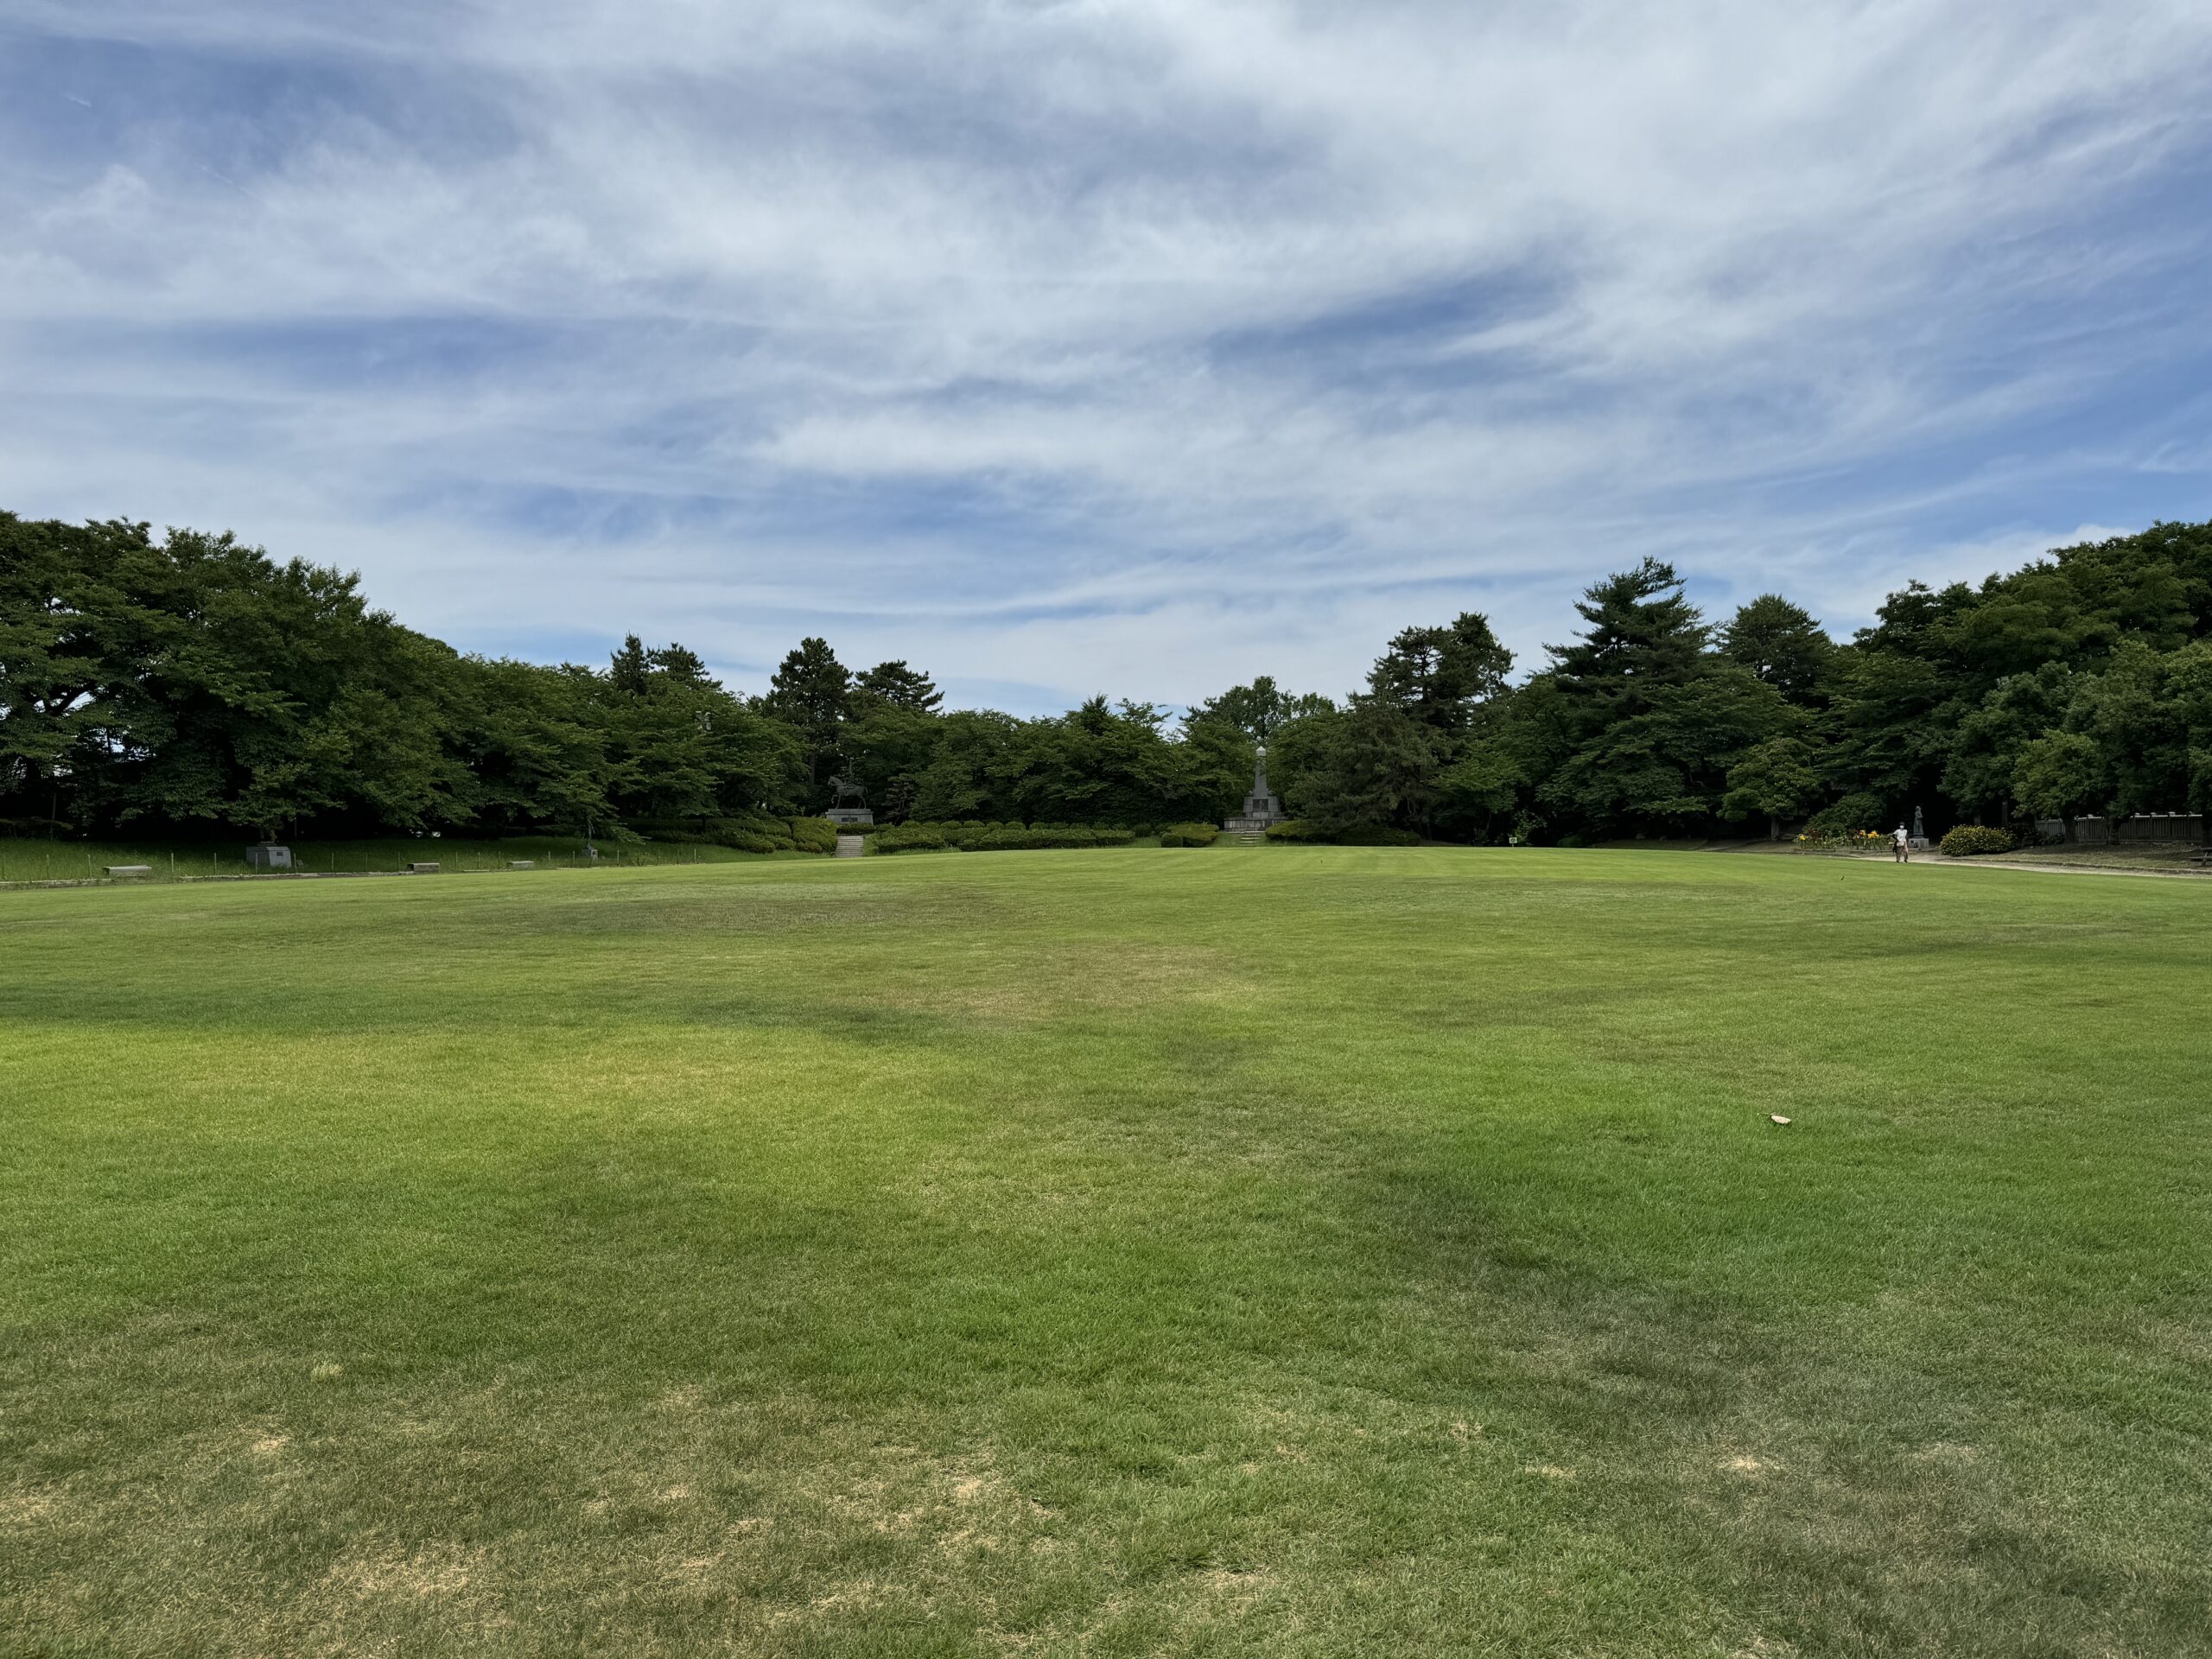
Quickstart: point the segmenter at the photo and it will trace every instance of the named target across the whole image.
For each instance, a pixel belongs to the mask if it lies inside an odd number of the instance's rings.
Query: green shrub
[[[641,839],[658,842],[679,844],[720,844],[719,832],[703,823],[687,823],[660,822],[645,822],[627,826]]]
[[[1163,847],[1205,847],[1212,845],[1217,838],[1219,831],[1211,824],[1185,823],[1168,827],[1160,833],[1160,844]]]
[[[1289,819],[1268,826],[1263,834],[1268,840],[1287,842],[1315,842],[1327,840],[1326,836],[1314,826],[1303,820]]]
[[[2005,853],[2014,849],[2013,837],[2005,830],[1978,825],[1959,825],[1942,836],[1938,848],[1945,856],[1963,857]]]
[[[1861,854],[1889,851],[1891,837],[1878,830],[1837,832],[1819,836],[1809,830],[1796,837],[1796,844],[1800,850],[1834,853]]]
[[[947,839],[940,830],[926,824],[909,823],[886,829],[874,838],[872,850],[876,853],[889,854],[912,851],[941,850],[948,845]]]
[[[624,826],[626,831],[642,839],[664,843],[721,845],[747,851],[791,850],[795,844],[790,821],[758,814],[743,814],[727,817],[704,817],[692,819],[642,821]],[[753,843],[764,841],[770,844],[764,848]]]
[[[788,823],[781,819],[761,817],[708,819],[703,838],[718,844],[748,852],[763,853],[791,849],[793,845]]]
[[[1418,846],[1421,838],[1414,831],[1389,826],[1369,825],[1356,827],[1338,832],[1331,838],[1337,845],[1374,847],[1385,846],[1398,847]]]
[[[1133,837],[1144,838],[1153,836],[1155,832],[1155,827],[1148,823],[1141,822],[1128,827],[1129,833]]]
[[[1834,842],[1881,828],[1881,821],[1887,817],[1887,808],[1882,798],[1866,791],[1853,791],[1808,818],[1804,838],[1817,842]]]
[[[1123,828],[1101,827],[1092,832],[1096,846],[1128,846],[1135,840],[1135,831]]]
[[[801,852],[824,855],[835,854],[838,827],[826,818],[797,817],[786,821],[791,842]]]
[[[1026,850],[1046,849],[1085,848],[1106,844],[1125,844],[1126,832],[1098,831],[1086,826],[1039,824],[1025,828],[1018,824],[1007,824],[981,834],[963,836],[959,843],[964,850]],[[1103,838],[1119,832],[1124,842],[1118,843]]]

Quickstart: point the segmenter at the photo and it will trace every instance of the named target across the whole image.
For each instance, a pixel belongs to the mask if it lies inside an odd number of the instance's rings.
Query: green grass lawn
[[[219,842],[180,842],[0,838],[0,883],[103,880],[107,865],[143,864],[151,867],[147,876],[130,879],[141,882],[247,875],[246,839],[235,837]],[[582,837],[538,836],[478,840],[397,837],[290,843],[296,870],[318,874],[398,872],[412,861],[437,861],[444,873],[505,871],[511,861],[531,861],[543,868],[572,868],[587,861]],[[712,845],[601,838],[601,864],[607,866],[719,863],[753,861],[762,856]]]
[[[2186,842],[2125,842],[2115,845],[2064,845],[2024,849],[2008,854],[1987,855],[2000,862],[2059,864],[2113,870],[2194,873],[2204,867],[2198,862],[2206,850],[2202,845]]]
[[[2178,1655],[2212,1652],[2212,886],[1825,860],[1630,853],[1280,848],[1235,857],[1105,851],[753,862],[572,874],[13,892],[0,910],[0,1650],[57,1654]]]

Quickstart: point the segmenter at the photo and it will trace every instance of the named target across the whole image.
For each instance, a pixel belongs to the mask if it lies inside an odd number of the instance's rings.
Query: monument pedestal
[[[1285,821],[1287,816],[1268,787],[1265,769],[1265,750],[1263,746],[1258,752],[1253,790],[1245,800],[1241,812],[1223,822],[1224,831],[1241,836],[1262,835],[1270,825]]]
[[[865,807],[855,808],[840,808],[828,809],[823,816],[835,824],[873,826],[874,821],[872,810]]]

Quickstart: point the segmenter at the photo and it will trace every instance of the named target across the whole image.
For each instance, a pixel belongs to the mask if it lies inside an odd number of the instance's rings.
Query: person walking
[[[1894,861],[1901,863],[1909,861],[1910,851],[1910,837],[1905,827],[1901,823],[1895,830],[1892,836]]]

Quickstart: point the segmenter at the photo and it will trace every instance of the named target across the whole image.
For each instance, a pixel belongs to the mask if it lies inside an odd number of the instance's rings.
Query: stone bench
[[[535,861],[531,860],[514,860],[508,861],[506,868],[511,870],[527,870],[535,868]]]
[[[152,868],[149,864],[125,864],[103,867],[106,874],[111,877],[131,877],[150,874]]]
[[[437,861],[417,861],[408,864],[408,874],[428,874],[439,872],[441,866]]]

